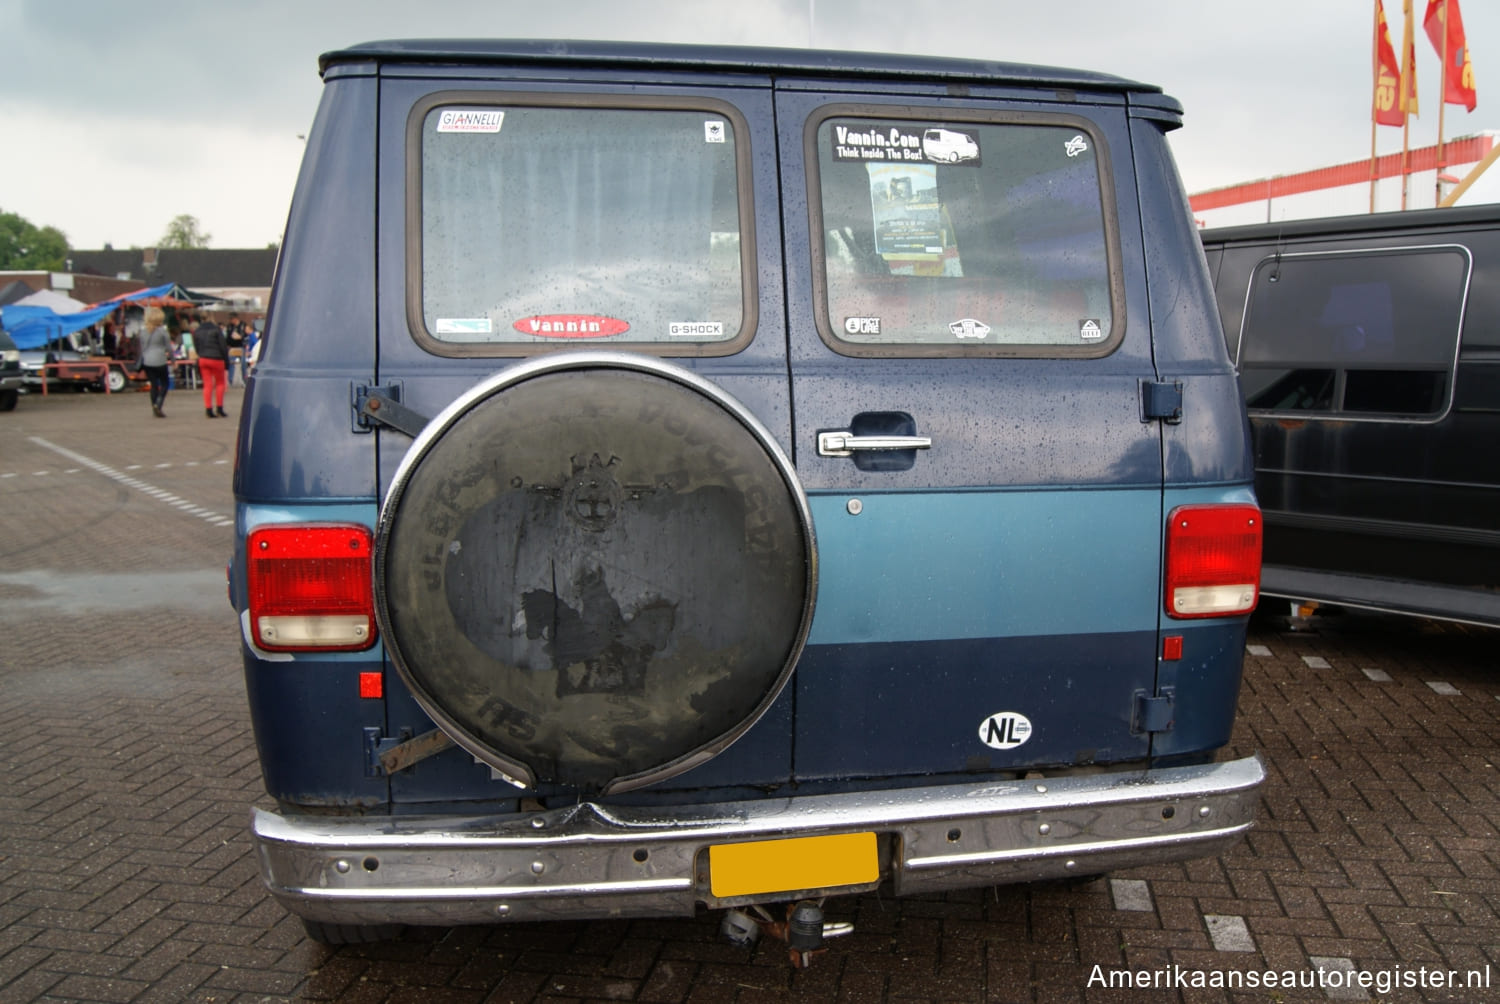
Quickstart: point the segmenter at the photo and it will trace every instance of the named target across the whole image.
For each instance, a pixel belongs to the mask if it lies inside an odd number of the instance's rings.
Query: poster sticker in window
[[[491,334],[492,326],[490,318],[486,317],[478,318],[437,318],[435,324],[435,334]]]
[[[833,160],[837,162],[873,162],[919,164],[937,163],[981,167],[981,153],[977,132],[936,126],[898,126],[881,124],[862,127],[835,124],[831,134]]]
[[[512,325],[514,329],[524,334],[547,338],[595,338],[621,334],[629,330],[631,325],[626,321],[606,316],[573,314],[531,315],[516,321]]]
[[[439,113],[436,131],[440,133],[467,133],[496,134],[500,132],[505,112],[493,109],[446,109]]]
[[[893,259],[909,260],[925,258],[941,258],[944,251],[944,233],[934,165],[908,165],[866,164],[869,179],[876,251],[889,261]]]

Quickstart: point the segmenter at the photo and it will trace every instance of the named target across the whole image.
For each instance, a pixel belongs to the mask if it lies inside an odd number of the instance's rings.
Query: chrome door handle
[[[932,446],[932,438],[925,436],[856,436],[847,431],[823,432],[818,434],[818,454],[827,457],[847,457],[858,451],[894,451],[928,449]]]

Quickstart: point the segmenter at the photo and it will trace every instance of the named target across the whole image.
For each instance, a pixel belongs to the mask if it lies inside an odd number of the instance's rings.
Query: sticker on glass
[[[723,338],[723,322],[670,322],[668,329],[669,337],[680,338]]]
[[[481,318],[438,318],[435,323],[435,334],[489,334],[492,330],[492,325],[489,317]]]
[[[1026,716],[1018,712],[1004,711],[989,716],[981,724],[978,731],[979,738],[986,745],[994,749],[1007,750],[1023,745],[1031,736],[1033,730],[1032,724]]]
[[[1101,324],[1098,319],[1086,319],[1080,322],[1079,330],[1080,336],[1083,341],[1097,341],[1103,339],[1103,332]]]
[[[604,337],[624,333],[630,329],[629,322],[608,316],[569,314],[554,314],[550,315],[534,315],[515,321],[512,328],[524,334],[548,338],[589,338]]]
[[[493,109],[446,109],[439,113],[437,125],[437,133],[483,133],[494,134],[500,132],[505,112]]]
[[[882,124],[863,128],[846,125],[834,125],[831,135],[833,160],[840,162],[935,163],[981,167],[981,153],[977,132],[934,126],[898,126]]]
[[[881,320],[879,317],[862,317],[852,316],[845,319],[844,326],[845,332],[850,335],[880,335]]]
[[[1070,158],[1074,158],[1089,150],[1088,142],[1082,134],[1077,134],[1068,140],[1065,144],[1065,153]]]
[[[726,132],[725,123],[721,120],[707,120],[704,124],[704,138],[706,143],[724,143],[726,139]]]
[[[955,337],[962,339],[972,338],[977,339],[984,339],[991,330],[989,326],[973,318],[965,318],[948,324],[950,331]]]

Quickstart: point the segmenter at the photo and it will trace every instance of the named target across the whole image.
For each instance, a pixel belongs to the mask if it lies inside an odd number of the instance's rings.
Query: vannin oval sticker
[[[554,314],[550,315],[534,315],[515,321],[512,328],[524,334],[550,338],[596,338],[620,334],[630,330],[628,321],[606,316],[575,314]]]
[[[1032,724],[1026,716],[1018,712],[1010,711],[1003,711],[988,716],[979,726],[979,737],[984,744],[992,748],[1006,750],[1022,745],[1029,739],[1032,733]]]

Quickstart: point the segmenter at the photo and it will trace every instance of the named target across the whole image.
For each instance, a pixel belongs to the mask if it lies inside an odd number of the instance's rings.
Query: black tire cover
[[[516,781],[603,792],[625,790],[678,774],[722,751],[765,711],[790,676],[811,622],[816,580],[815,548],[807,503],[790,465],[760,424],[731,397],[687,371],[654,359],[605,353],[555,355],[506,371],[468,392],[429,424],[413,444],[391,484],[377,530],[376,610],[387,651],[419,703],[462,747]]]

